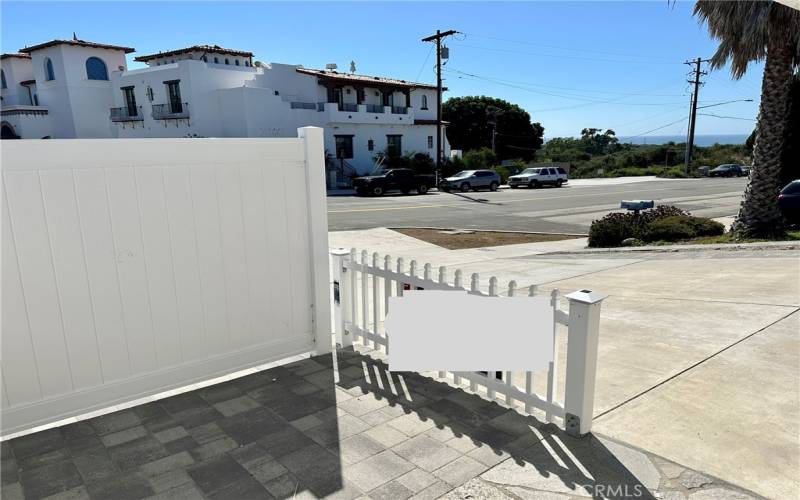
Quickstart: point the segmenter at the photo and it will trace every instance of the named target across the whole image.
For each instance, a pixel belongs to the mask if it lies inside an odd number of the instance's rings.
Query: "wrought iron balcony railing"
[[[141,106],[132,107],[126,106],[124,107],[110,108],[110,118],[112,122],[143,121],[143,116],[141,110]]]
[[[347,103],[339,103],[338,107],[339,111],[356,112],[358,111],[358,106],[357,104]]]
[[[407,114],[408,112],[408,107],[402,106],[392,106],[392,111],[391,109],[392,114]]]
[[[186,119],[190,117],[188,103],[172,102],[173,103],[159,104],[152,104],[152,117],[156,120],[181,119]]]
[[[384,113],[384,107],[383,105],[367,104],[366,107],[366,111],[369,113]]]
[[[291,102],[290,105],[291,109],[303,109],[316,110],[317,108],[317,103],[309,102]]]

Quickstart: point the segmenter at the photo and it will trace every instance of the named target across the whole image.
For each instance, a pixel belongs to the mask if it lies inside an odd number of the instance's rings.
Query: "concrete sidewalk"
[[[492,274],[502,283],[514,278],[520,286],[538,284],[544,293],[555,287],[565,292],[588,287],[610,295],[603,305],[594,430],[772,498],[797,497],[800,491],[796,470],[800,469],[800,389],[798,385],[800,312],[800,251],[776,247],[763,250],[708,250],[695,248],[674,252],[609,252],[602,254],[582,254],[583,239],[468,250],[446,250],[383,228],[377,230],[330,233],[331,244],[417,259],[420,264],[447,265],[450,273],[456,268],[481,273],[484,288]]]

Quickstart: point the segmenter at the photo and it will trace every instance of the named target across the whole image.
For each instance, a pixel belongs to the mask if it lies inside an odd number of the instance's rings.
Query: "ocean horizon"
[[[744,144],[749,134],[699,134],[695,136],[695,146],[710,146],[716,144]],[[628,143],[640,145],[648,144],[653,145],[665,144],[670,142],[681,143],[686,143],[686,135],[654,135],[650,136],[638,136],[634,137],[618,136],[619,143]],[[552,138],[545,138],[545,143],[546,141]]]
[[[716,144],[744,144],[750,134],[710,134],[706,135],[695,135],[695,146],[710,146]],[[669,142],[682,143],[686,142],[686,135],[666,135],[662,136],[647,136],[631,137],[619,136],[620,143],[645,144],[664,144]]]

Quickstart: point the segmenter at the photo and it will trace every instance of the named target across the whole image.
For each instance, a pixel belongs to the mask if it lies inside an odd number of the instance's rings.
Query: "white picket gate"
[[[545,374],[546,385],[542,395],[535,390],[536,377],[542,376],[529,371],[522,374],[504,372],[499,379],[494,371],[478,372],[437,372],[439,378],[492,400],[497,400],[528,414],[533,414],[535,410],[543,411],[546,422],[560,422],[571,435],[584,435],[591,430],[601,303],[605,296],[589,290],[580,290],[566,295],[569,305],[568,312],[559,308],[559,290],[552,290],[550,294],[554,323],[552,360]],[[417,260],[410,260],[407,272],[404,259],[374,253],[370,256],[366,250],[358,254],[356,250],[338,249],[331,252],[332,260],[334,307],[334,327],[338,346],[349,347],[355,339],[368,346],[390,350],[389,334],[382,328],[391,296],[402,296],[405,289],[444,290],[467,290],[470,294],[493,297],[501,297],[497,277],[490,277],[487,294],[481,290],[479,274],[470,275],[469,287],[465,286],[462,270],[455,270],[451,283],[446,266],[439,267],[434,280],[432,264],[425,263],[420,271]],[[564,392],[561,398],[558,381],[560,351],[558,325],[567,326]],[[512,279],[504,290],[507,296],[525,294],[533,296],[538,293],[534,285],[520,290]]]

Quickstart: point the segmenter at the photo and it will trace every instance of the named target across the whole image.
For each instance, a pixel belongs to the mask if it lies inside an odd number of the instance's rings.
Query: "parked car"
[[[741,166],[734,164],[724,164],[718,166],[710,171],[709,174],[710,177],[739,177],[743,175],[743,172]]]
[[[706,177],[709,176],[709,173],[712,168],[709,166],[701,166],[697,168],[697,172],[702,176]]]
[[[501,184],[501,176],[496,172],[492,170],[465,170],[442,180],[439,185],[439,190],[448,191],[458,189],[464,193],[470,190],[487,189],[495,192]]]
[[[400,168],[396,169],[378,171],[368,176],[357,177],[353,179],[353,185],[357,195],[365,195],[382,196],[384,193],[392,191],[399,191],[404,194],[409,194],[412,190],[420,194],[426,194],[435,184],[435,177],[432,175],[415,175],[411,169]]]
[[[800,179],[791,182],[783,188],[778,196],[778,201],[780,209],[784,217],[790,222],[794,224],[800,224]]]
[[[743,174],[744,175],[749,176],[751,172],[751,166],[741,166],[741,167]]]
[[[553,185],[560,188],[564,183],[568,182],[568,176],[565,170],[560,167],[555,168],[551,167],[535,167],[524,169],[521,173],[508,178],[508,183],[511,188],[517,188],[521,186],[526,186],[530,188],[538,188],[545,185]]]

